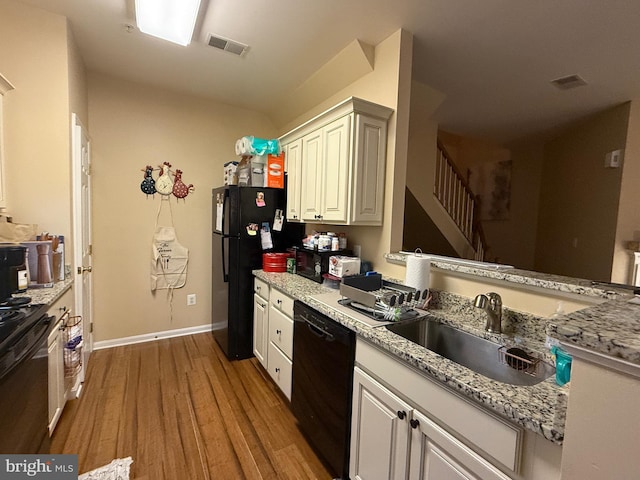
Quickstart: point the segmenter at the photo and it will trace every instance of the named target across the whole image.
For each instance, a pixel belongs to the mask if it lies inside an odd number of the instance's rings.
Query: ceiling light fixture
[[[137,25],[141,32],[184,46],[189,45],[192,38],[201,0],[135,0]]]

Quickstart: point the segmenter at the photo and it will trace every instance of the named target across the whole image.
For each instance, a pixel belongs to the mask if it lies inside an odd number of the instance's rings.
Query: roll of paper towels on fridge
[[[429,256],[417,255],[412,254],[406,257],[406,264],[405,285],[409,286],[421,291],[429,288],[431,259]]]

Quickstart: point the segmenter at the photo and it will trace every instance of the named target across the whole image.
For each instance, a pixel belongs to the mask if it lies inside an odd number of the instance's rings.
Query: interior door
[[[76,278],[74,283],[75,295],[75,310],[83,317],[84,361],[79,380],[84,381],[84,377],[88,358],[93,349],[92,294],[92,264],[91,251],[92,247],[91,230],[91,157],[90,142],[87,131],[83,127],[76,115],[72,113],[72,138],[73,217],[74,258],[76,269]]]

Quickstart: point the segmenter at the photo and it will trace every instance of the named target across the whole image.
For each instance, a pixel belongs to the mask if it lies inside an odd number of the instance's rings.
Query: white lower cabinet
[[[268,371],[274,381],[290,401],[291,397],[293,350],[293,298],[274,288],[270,289],[270,297],[268,339],[269,344],[268,351]]]
[[[64,367],[63,338],[61,326],[62,322],[58,322],[49,335],[48,340],[48,410],[49,414],[48,418],[49,422],[48,426],[49,434],[52,434],[62,413],[65,403],[65,388]]]
[[[268,302],[255,292],[254,297],[254,312],[253,316],[254,320],[253,331],[253,352],[256,357],[265,368],[267,367],[268,351],[268,337],[269,311]]]
[[[65,293],[48,308],[47,314],[55,318],[55,325],[48,338],[48,427],[49,435],[52,435],[66,403],[66,400],[71,394],[73,386],[70,382],[71,378],[67,379],[65,376],[65,360],[64,343],[65,341],[64,328],[65,321],[69,319],[70,308],[73,303],[73,291],[70,289]]]
[[[510,478],[455,438],[424,415],[414,409],[410,423],[412,428],[411,435],[410,464],[410,479],[419,480],[461,480],[466,479],[505,480]]]
[[[291,396],[293,353],[293,309],[294,299],[275,288],[270,287],[269,284],[255,277],[254,282],[254,315],[253,338],[253,350],[254,354],[286,397],[290,400]]]
[[[408,470],[409,426],[407,415],[411,413],[412,408],[357,367],[354,372],[350,461],[350,475],[353,480],[404,479]]]
[[[402,479],[419,480],[459,480],[463,479],[506,480],[510,478],[432,421],[425,415],[361,370],[356,366],[354,373],[354,383],[350,475],[353,479],[364,480]]]

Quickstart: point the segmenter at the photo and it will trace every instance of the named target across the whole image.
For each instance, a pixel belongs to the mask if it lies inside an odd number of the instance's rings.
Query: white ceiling
[[[442,127],[456,133],[504,141],[541,131],[640,96],[640,0],[324,0],[312,2],[308,0],[204,0],[193,43],[185,48],[133,31],[129,33],[125,25],[135,25],[133,0],[20,0],[25,3],[67,16],[88,69],[256,109],[268,113],[277,107],[277,102],[355,39],[374,45],[402,27],[414,34],[414,77],[447,95],[435,116]],[[205,45],[210,32],[251,46],[243,58]],[[580,74],[589,85],[561,92],[548,81],[569,74]]]

